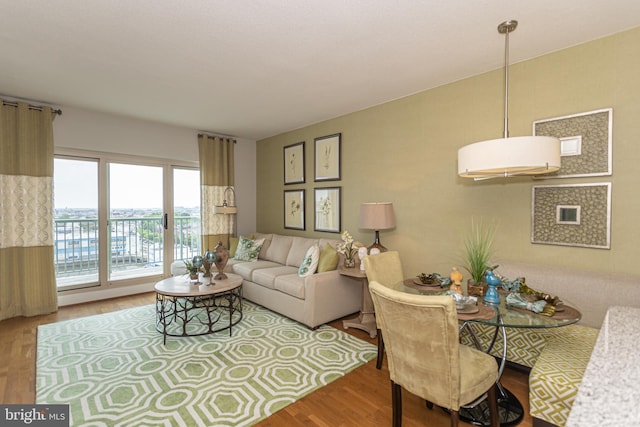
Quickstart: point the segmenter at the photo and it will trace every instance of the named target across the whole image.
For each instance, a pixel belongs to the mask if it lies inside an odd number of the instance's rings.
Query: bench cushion
[[[565,425],[597,338],[599,331],[594,328],[578,325],[571,325],[565,327],[549,330],[546,343],[530,373],[529,380],[529,393],[530,413],[532,417],[538,418],[561,427]]]
[[[506,328],[507,340],[507,360],[529,368],[533,367],[541,352],[545,345],[547,333],[548,329],[519,328]],[[482,350],[486,351],[492,339],[495,332],[495,327],[481,324],[472,324],[470,325],[481,344]],[[499,333],[490,355],[501,358],[503,353],[503,345],[501,332]],[[475,347],[472,337],[467,333],[463,332],[460,336],[461,343],[470,346]]]

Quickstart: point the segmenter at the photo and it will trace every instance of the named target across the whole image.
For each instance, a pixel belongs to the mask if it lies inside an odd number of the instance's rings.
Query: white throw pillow
[[[234,258],[235,260],[249,261],[254,262],[258,260],[258,256],[262,247],[264,243],[264,239],[251,240],[243,237],[240,237]]]
[[[320,249],[318,245],[312,245],[307,251],[300,265],[298,272],[298,276],[305,277],[311,275],[315,273],[318,266]]]

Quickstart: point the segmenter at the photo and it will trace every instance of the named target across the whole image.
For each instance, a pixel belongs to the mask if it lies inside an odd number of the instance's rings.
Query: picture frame
[[[305,181],[305,141],[296,143],[283,147],[284,185],[304,183]]]
[[[305,192],[304,188],[299,190],[284,190],[284,229],[305,230]]]
[[[316,182],[321,181],[332,181],[341,179],[341,133],[337,133],[314,139],[314,179]]]
[[[559,117],[533,121],[533,135],[551,136],[561,139],[561,166],[559,171],[549,174],[533,177],[537,179],[568,178],[600,176],[612,175],[612,152],[613,108],[607,108]]]
[[[560,185],[548,185],[532,186],[532,216],[531,243],[582,247],[601,249],[610,249],[611,211],[611,190],[612,186],[610,182]]]
[[[314,188],[314,231],[319,231],[335,233],[340,233],[341,229],[341,187]]]

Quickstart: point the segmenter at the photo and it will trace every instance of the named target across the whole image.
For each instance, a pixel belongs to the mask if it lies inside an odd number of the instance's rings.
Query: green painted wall
[[[364,202],[393,201],[397,222],[396,230],[381,231],[382,244],[400,251],[406,275],[435,272],[447,274],[452,266],[461,264],[462,240],[469,229],[472,217],[497,223],[495,262],[509,260],[574,267],[603,272],[615,271],[635,274],[640,238],[640,207],[638,166],[640,162],[640,27],[629,31],[510,66],[510,135],[515,136],[531,134],[533,120],[562,116],[609,107],[613,107],[613,176],[533,181],[527,178],[475,182],[457,177],[457,150],[465,144],[503,136],[503,70],[494,71],[263,140],[257,142],[257,227],[259,231],[308,236],[340,238],[337,234],[314,232],[313,188],[338,185],[342,187],[342,226],[367,245],[373,241],[373,232],[358,229],[359,205]],[[612,182],[611,250],[531,244],[531,193],[533,185]],[[313,183],[314,138],[342,132],[342,181]],[[284,186],[283,181],[283,146],[306,140],[306,184]],[[306,189],[306,231],[285,230],[283,224],[283,193],[284,189]]]

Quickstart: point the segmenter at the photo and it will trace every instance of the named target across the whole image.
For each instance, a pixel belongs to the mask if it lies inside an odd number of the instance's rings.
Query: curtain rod
[[[213,133],[204,131],[199,131],[198,136],[205,136],[213,138],[218,137],[230,139],[232,139],[235,145],[236,142],[237,144],[236,137],[230,135],[220,134]]]
[[[3,105],[14,107],[18,108],[18,103],[16,102],[12,102],[4,100],[2,101]],[[42,111],[42,106],[39,106],[28,104],[28,108],[32,110]],[[52,108],[52,110],[51,110],[53,114],[62,115],[62,110],[60,109],[56,109]]]

